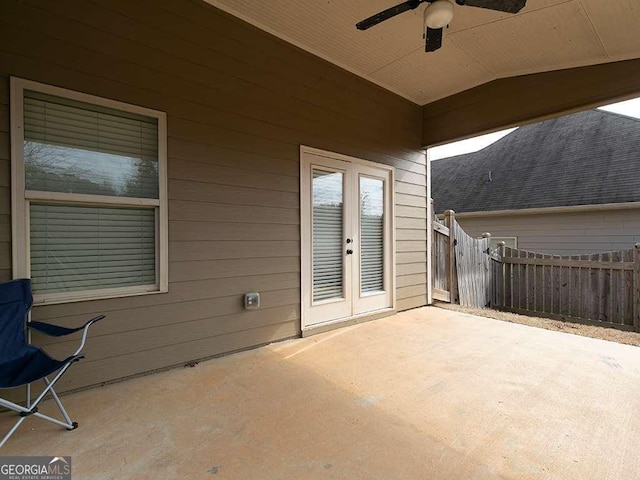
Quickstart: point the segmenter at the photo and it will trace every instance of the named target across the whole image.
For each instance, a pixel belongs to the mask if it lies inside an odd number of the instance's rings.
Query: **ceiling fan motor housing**
[[[446,27],[452,20],[454,12],[454,5],[448,0],[437,0],[426,7],[424,14],[424,22],[427,28],[438,29]]]

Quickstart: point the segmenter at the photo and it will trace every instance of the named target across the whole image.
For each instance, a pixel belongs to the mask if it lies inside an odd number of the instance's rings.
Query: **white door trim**
[[[396,215],[395,186],[395,171],[394,167],[349,156],[301,145],[300,150],[300,199],[301,265],[301,327],[303,331],[331,324],[350,320],[387,311],[393,311],[396,307],[396,243],[395,220]],[[353,314],[344,318],[336,319],[330,319],[320,324],[316,322],[309,324],[307,310],[311,304],[312,287],[311,264],[312,233],[308,225],[308,219],[306,213],[311,210],[311,186],[309,180],[312,161],[313,157],[320,157],[324,159],[344,162],[384,171],[388,173],[389,201],[387,205],[389,213],[389,234],[387,238],[391,243],[390,262],[390,273],[391,307],[364,313]],[[357,193],[346,193],[350,196]]]

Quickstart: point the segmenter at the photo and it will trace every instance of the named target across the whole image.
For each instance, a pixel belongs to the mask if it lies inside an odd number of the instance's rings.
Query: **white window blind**
[[[343,260],[343,174],[339,172],[330,172],[314,169],[312,189],[313,201],[312,213],[313,219],[313,302],[338,298],[343,298]]]
[[[76,101],[25,89],[24,96],[24,155],[26,190],[147,198],[159,198],[158,167],[158,119]]]
[[[14,250],[13,276],[31,278],[35,304],[47,304],[117,297],[168,291],[168,234],[166,146],[166,116],[163,112],[35,82],[11,77],[11,116],[16,152],[12,157],[12,186],[16,201],[12,205],[14,224],[12,235]]]
[[[384,291],[384,184],[382,180],[365,177],[360,177],[359,185],[360,197],[360,223],[361,255],[361,293]]]
[[[30,208],[30,234],[32,283],[34,292],[55,293],[156,284],[156,222],[154,209],[48,204],[31,203]]]

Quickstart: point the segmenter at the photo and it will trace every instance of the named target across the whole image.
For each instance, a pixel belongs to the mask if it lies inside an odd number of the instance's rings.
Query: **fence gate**
[[[441,222],[435,215],[433,221],[433,228],[432,265],[433,299],[441,301],[448,302],[452,302],[451,289],[451,281],[452,277],[451,273],[453,265],[450,253],[450,229]]]
[[[491,273],[492,275],[490,250],[490,235],[485,233],[482,238],[477,239],[470,236],[462,229],[455,219],[452,223],[455,240],[455,253],[457,285],[460,306],[485,308],[490,306],[492,288]]]
[[[455,213],[449,209],[445,214],[444,224],[436,216],[433,221],[432,271],[433,287],[433,298],[440,301],[458,303],[463,306],[476,307],[485,307],[490,305],[492,286],[492,272],[489,253],[490,235],[485,233],[479,240],[469,236],[460,226],[455,219]]]

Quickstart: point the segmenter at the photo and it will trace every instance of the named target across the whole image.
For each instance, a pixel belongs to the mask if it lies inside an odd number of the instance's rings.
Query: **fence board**
[[[580,268],[576,267],[572,267],[570,271],[571,279],[571,306],[572,316],[578,318],[581,316],[581,300],[580,289],[581,287]],[[579,256],[573,256],[570,258],[574,259],[579,258]]]
[[[520,308],[520,272],[521,264],[511,264],[512,270],[512,308]],[[520,252],[514,249],[512,251],[512,258],[520,257]]]
[[[552,258],[552,255],[547,254],[543,254],[542,257],[541,263],[543,267],[543,289],[544,305],[542,311],[548,313],[552,313],[552,281],[553,283],[552,274],[553,272],[552,267],[545,263],[547,260]]]
[[[640,244],[636,244],[633,251],[634,257],[634,263],[635,261],[633,276],[633,291],[632,295],[633,303],[633,310],[634,326],[636,331],[640,331]]]
[[[544,303],[544,272],[545,266],[540,264],[536,263],[535,268],[535,305],[534,309],[537,311],[545,311]],[[534,254],[536,261],[543,259],[544,255],[538,253]]]
[[[495,280],[496,282],[496,291],[497,295],[495,299],[495,304],[499,305],[504,304],[503,298],[505,289],[504,288],[504,269],[502,263],[492,258],[492,264],[494,265],[496,274]]]
[[[612,321],[615,323],[624,325],[624,304],[625,298],[623,289],[624,281],[624,271],[618,270],[612,270],[611,275],[611,284],[612,296],[611,301]],[[622,262],[623,256],[621,251],[611,252],[611,260],[614,262]]]
[[[570,316],[571,292],[571,278],[570,274],[571,268],[564,266],[559,267],[560,271],[560,276],[559,311],[558,313],[563,316]]]
[[[590,318],[590,309],[591,305],[590,298],[590,283],[589,268],[585,267],[580,267],[580,312],[579,316],[582,318]],[[579,255],[580,260],[588,260],[590,256],[588,255]]]
[[[624,287],[625,297],[624,314],[623,316],[625,325],[634,326],[633,291],[633,271],[624,271]],[[632,261],[634,257],[634,253],[633,250],[625,250],[623,253],[623,261]]]
[[[527,310],[528,305],[527,284],[528,277],[527,272],[527,263],[525,262],[520,265],[519,276],[519,285],[520,291],[519,293],[520,303],[519,307],[524,310]],[[519,252],[519,256],[523,258],[528,258],[528,252]]]
[[[504,273],[504,292],[502,304],[503,306],[511,308],[513,307],[513,298],[512,294],[513,276],[513,264],[505,264],[503,269]],[[504,258],[510,258],[512,254],[512,249],[504,246]]]
[[[611,279],[612,269],[604,269],[600,271],[600,283],[601,287],[600,298],[600,315],[599,320],[603,322],[612,323],[611,300],[612,295],[611,288]],[[611,261],[611,253],[607,252],[600,255],[600,259],[603,263]]]

